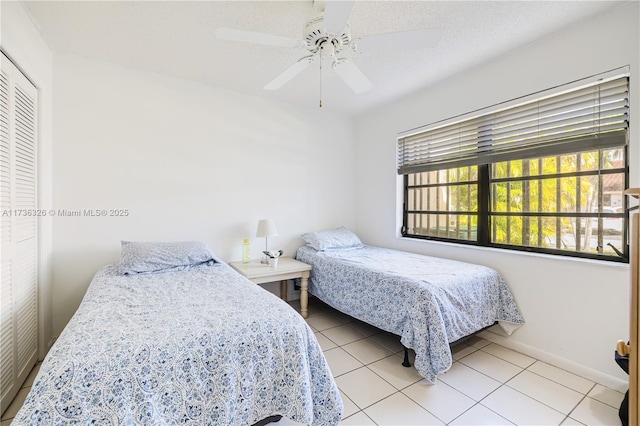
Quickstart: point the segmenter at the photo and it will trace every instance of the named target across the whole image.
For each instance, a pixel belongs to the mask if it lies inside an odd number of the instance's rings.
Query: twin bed
[[[327,304],[344,313],[386,331],[399,335],[404,346],[416,351],[415,367],[420,374],[431,383],[435,383],[437,375],[449,369],[452,365],[451,344],[497,322],[509,334],[525,322],[508,287],[497,271],[487,267],[468,263],[363,245],[357,236],[344,227],[333,230],[309,233],[302,236],[308,244],[297,251],[297,259],[312,266],[309,282],[309,292]]]
[[[276,416],[282,416],[301,423],[320,425],[336,425],[340,420],[343,408],[339,392],[313,332],[297,312],[282,300],[249,281],[210,253],[206,247],[198,243],[180,244],[123,243],[122,262],[101,268],[95,275],[80,306],[44,360],[27,399],[13,421],[14,425],[96,424],[107,425],[130,424],[165,425],[179,424],[218,425],[251,425]]]
[[[297,312],[280,299],[250,282],[212,254],[203,243],[122,243],[121,262],[101,268],[94,277],[80,306],[44,360],[25,403],[14,419],[14,424],[165,424],[240,425],[262,424],[281,416],[307,425],[338,425],[344,410],[339,392],[313,332]],[[341,228],[302,236],[309,244],[297,250],[297,259],[313,266],[308,291],[339,311],[400,336],[402,344],[416,351],[415,369],[431,383],[451,366],[450,344],[498,321],[509,331],[524,322],[508,288],[496,271],[486,267],[362,245],[355,234]]]

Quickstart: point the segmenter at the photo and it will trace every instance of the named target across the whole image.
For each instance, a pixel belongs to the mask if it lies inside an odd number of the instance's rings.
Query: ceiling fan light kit
[[[423,30],[396,32],[363,37],[353,40],[348,20],[354,4],[354,0],[322,0],[313,2],[316,13],[307,23],[301,40],[275,35],[229,28],[219,28],[215,30],[216,37],[224,40],[291,48],[304,47],[309,53],[299,59],[263,87],[267,90],[277,90],[306,69],[316,58],[320,58],[320,72],[322,72],[322,61],[331,59],[331,67],[342,80],[358,95],[371,89],[374,85],[350,58],[359,52],[358,45],[362,40],[362,45],[374,52],[378,46],[384,49],[419,48],[432,47],[438,42],[439,30]]]
[[[332,34],[327,31],[324,25],[324,14],[320,13],[313,18],[306,24],[303,38],[306,48],[312,53],[317,53],[320,48],[327,43],[330,43],[338,53],[346,49],[352,48],[351,43],[351,36],[348,21],[345,25],[344,29],[338,34]]]

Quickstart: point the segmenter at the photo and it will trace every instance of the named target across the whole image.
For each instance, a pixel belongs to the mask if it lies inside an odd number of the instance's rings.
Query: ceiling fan
[[[307,22],[301,39],[297,39],[276,35],[224,27],[217,28],[214,33],[217,39],[289,48],[305,48],[308,52],[268,83],[263,89],[268,90],[277,90],[303,71],[312,63],[319,58],[321,70],[323,60],[331,60],[331,66],[340,78],[357,94],[363,93],[371,89],[372,83],[351,59],[352,53],[434,47],[439,39],[439,29],[424,29],[409,31],[386,33],[353,38],[348,21],[355,0],[313,0],[315,15]]]

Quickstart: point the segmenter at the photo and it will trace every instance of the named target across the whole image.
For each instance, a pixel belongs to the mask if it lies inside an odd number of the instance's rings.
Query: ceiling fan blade
[[[336,72],[342,79],[355,93],[360,94],[365,92],[372,88],[372,84],[369,80],[353,62],[349,61],[346,61],[335,64],[334,68]]]
[[[263,90],[276,90],[280,88],[289,81],[304,70],[315,60],[315,56],[309,56],[300,59],[284,71],[265,86]]]
[[[344,31],[349,17],[354,4],[354,0],[327,0],[325,5],[324,18],[324,27],[328,33],[339,35]]]
[[[302,45],[302,41],[297,39],[281,36],[257,32],[236,29],[223,27],[219,27],[214,31],[214,35],[219,39],[224,40],[242,42],[272,46],[294,48]]]
[[[422,29],[418,30],[386,33],[366,36],[357,41],[357,49],[362,52],[381,52],[399,50],[405,50],[427,48],[433,47],[437,45],[440,39],[441,33],[440,29]]]

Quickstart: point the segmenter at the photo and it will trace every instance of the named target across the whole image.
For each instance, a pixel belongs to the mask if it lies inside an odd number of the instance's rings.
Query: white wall
[[[39,163],[38,167],[39,181],[40,207],[51,205],[52,193],[51,179],[52,171],[52,52],[44,41],[19,2],[0,1],[0,47],[38,88],[38,125]],[[40,219],[39,258],[40,263],[38,292],[39,308],[39,340],[40,358],[42,359],[52,343],[51,310],[52,228],[51,218],[45,217]]]
[[[617,8],[610,13],[551,35],[518,51],[485,64],[390,105],[364,115],[357,120],[357,232],[366,243],[468,261],[492,266],[504,275],[511,288],[527,323],[505,341],[491,333],[487,337],[605,384],[623,389],[628,378],[614,362],[613,353],[617,340],[628,340],[629,265],[527,254],[503,250],[468,248],[452,244],[434,243],[396,238],[400,226],[399,203],[393,201],[401,198],[401,186],[395,172],[395,138],[397,133],[626,65],[631,67],[631,91],[630,170],[631,186],[640,186],[640,130],[639,15],[639,3],[633,2]]]
[[[175,241],[180,240],[203,240],[225,261],[240,260],[243,237],[251,238],[253,258],[259,258],[265,241],[254,236],[260,218],[274,218],[280,235],[269,239],[270,249],[283,248],[286,255],[293,256],[303,241],[299,236],[304,232],[342,225],[355,225],[355,177],[351,169],[355,161],[355,139],[352,122],[314,108],[302,109],[195,83],[92,61],[71,55],[57,54],[54,60],[54,90],[55,96],[54,209],[129,209],[129,217],[55,217],[54,222],[54,250],[53,293],[54,334],[60,332],[76,309],[93,275],[99,267],[118,260],[121,240]]]

